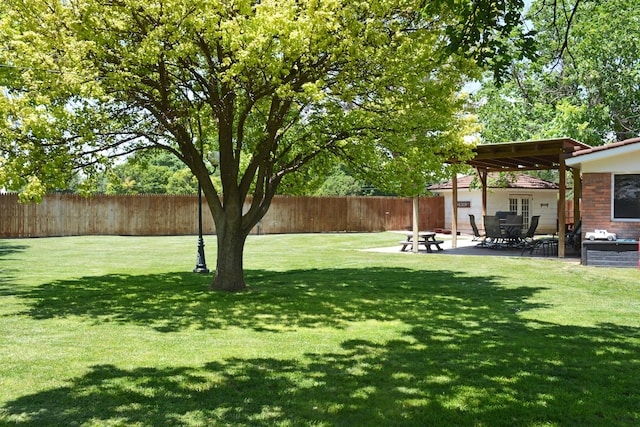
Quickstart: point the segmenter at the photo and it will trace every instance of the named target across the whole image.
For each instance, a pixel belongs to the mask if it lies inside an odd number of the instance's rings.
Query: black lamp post
[[[205,259],[204,244],[202,226],[202,190],[199,180],[198,183],[198,242],[196,266],[193,271],[196,273],[208,273],[211,271],[207,268]],[[209,159],[214,168],[213,173],[219,164],[219,153],[215,151]],[[201,148],[201,154],[202,152],[202,146]]]
[[[206,265],[202,227],[202,195],[201,186],[198,182],[198,242],[197,257],[196,266],[192,272],[199,273],[209,273],[210,271]]]

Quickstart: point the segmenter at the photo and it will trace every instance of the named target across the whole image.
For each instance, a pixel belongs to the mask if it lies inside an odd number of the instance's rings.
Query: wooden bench
[[[428,253],[432,253],[431,246],[435,246],[439,252],[444,250],[439,246],[445,242],[441,240],[420,240],[418,243],[418,247],[421,245],[425,247]],[[413,241],[401,241],[398,243],[402,245],[401,251],[405,251],[408,246],[413,246]]]

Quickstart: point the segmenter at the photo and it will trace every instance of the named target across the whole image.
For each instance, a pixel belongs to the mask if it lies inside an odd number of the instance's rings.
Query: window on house
[[[614,175],[612,197],[613,215],[613,219],[622,220],[635,220],[640,221],[640,174],[620,174]]]
[[[509,211],[515,214],[519,213],[518,212],[518,199],[515,197],[510,197],[509,200]]]

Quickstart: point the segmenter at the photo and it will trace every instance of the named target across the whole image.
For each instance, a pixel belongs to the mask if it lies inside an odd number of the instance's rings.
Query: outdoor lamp
[[[202,191],[200,183],[199,181],[198,184],[198,242],[196,266],[193,271],[196,273],[209,273],[210,271],[206,265],[202,227]],[[210,173],[214,173],[220,162],[220,153],[217,151],[212,151],[207,158],[213,167],[213,171]]]

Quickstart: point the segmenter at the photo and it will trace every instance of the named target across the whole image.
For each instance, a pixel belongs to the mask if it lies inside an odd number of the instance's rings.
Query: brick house
[[[583,238],[585,232],[602,229],[615,233],[619,241],[615,243],[595,242],[583,242],[583,264],[592,265],[609,265],[608,263],[599,263],[589,251],[612,252],[608,258],[619,260],[610,265],[626,264],[618,266],[638,266],[638,241],[640,237],[640,138],[634,138],[610,144],[576,151],[566,158],[566,166],[580,170],[582,182],[581,216]],[[629,258],[625,262],[622,258]]]

